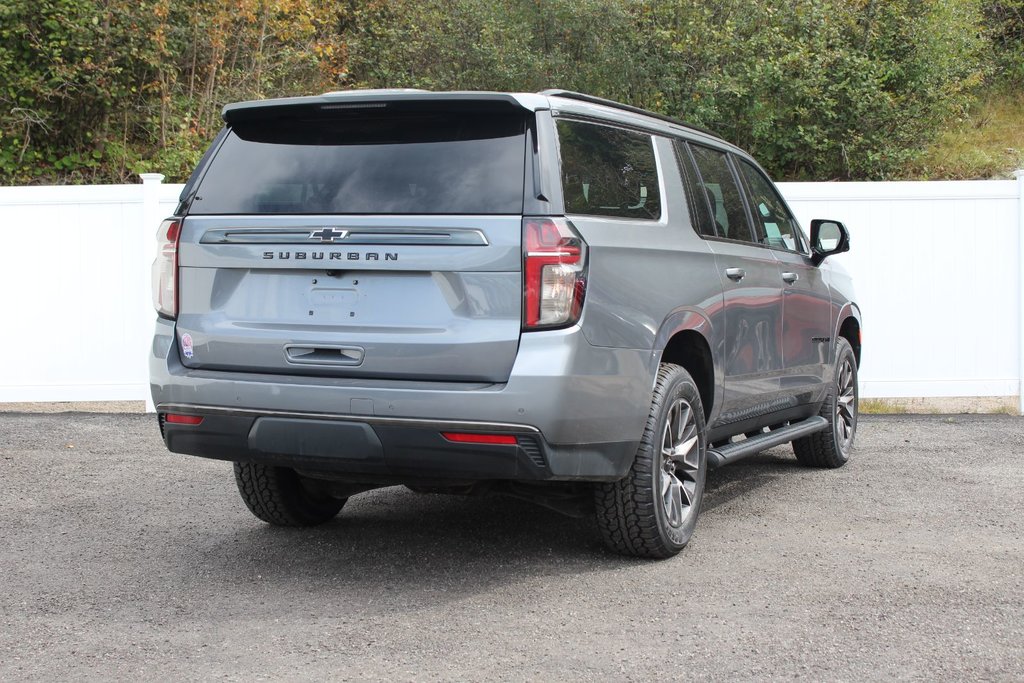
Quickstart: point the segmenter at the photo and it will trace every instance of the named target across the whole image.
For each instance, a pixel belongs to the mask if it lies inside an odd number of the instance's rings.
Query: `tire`
[[[829,420],[829,428],[792,442],[797,460],[804,466],[820,468],[839,468],[849,460],[857,428],[859,395],[856,357],[848,341],[839,337],[836,352],[836,361],[832,386],[818,414]]]
[[[346,500],[331,497],[313,490],[293,469],[256,463],[235,462],[234,467],[235,480],[241,497],[252,514],[266,523],[277,526],[299,527],[312,526],[324,523],[334,518],[345,504]]]
[[[617,482],[596,484],[595,501],[597,522],[606,546],[613,551],[625,555],[650,558],[666,558],[676,555],[691,539],[701,504],[707,472],[707,442],[704,413],[699,392],[690,374],[678,365],[663,363],[659,369],[648,419],[633,465],[625,478]]]

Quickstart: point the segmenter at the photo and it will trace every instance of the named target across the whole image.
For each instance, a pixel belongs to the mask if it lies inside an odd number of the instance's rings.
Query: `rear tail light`
[[[177,254],[180,235],[181,221],[176,219],[166,219],[161,225],[157,233],[158,251],[152,267],[153,301],[155,309],[161,316],[173,319],[177,317],[177,267],[178,263]]]
[[[580,319],[586,287],[586,244],[567,220],[560,218],[523,218],[524,268],[524,330],[547,329],[572,325]]]

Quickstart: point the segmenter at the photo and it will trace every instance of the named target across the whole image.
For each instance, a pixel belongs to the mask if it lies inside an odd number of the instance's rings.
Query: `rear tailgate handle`
[[[287,363],[297,364],[339,366],[359,366],[364,358],[364,349],[358,346],[310,345],[288,345],[284,347]]]

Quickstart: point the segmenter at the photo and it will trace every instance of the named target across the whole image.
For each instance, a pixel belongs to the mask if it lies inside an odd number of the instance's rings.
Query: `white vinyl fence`
[[[150,344],[155,313],[151,303],[150,269],[156,250],[155,235],[161,219],[173,211],[182,185],[160,185],[161,175],[147,175],[141,185],[27,187],[0,187],[0,319],[4,328],[0,336],[0,402],[149,400],[147,348]]]
[[[874,182],[840,183],[786,183],[780,187],[805,228],[812,218],[834,218],[844,222],[851,232],[851,252],[835,258],[853,274],[863,317],[862,395],[870,397],[1020,396],[1022,357],[1022,263],[1024,252],[1024,176],[1015,181]]]
[[[780,187],[806,229],[813,217],[842,220],[852,232],[852,252],[834,258],[854,275],[864,318],[862,392],[864,397],[1020,397],[1022,366],[1022,263],[1024,259],[1024,173],[1015,181],[832,183],[783,183]],[[150,302],[150,267],[155,251],[155,233],[161,219],[172,211],[182,186],[160,184],[160,175],[147,175],[141,185],[0,188],[0,384],[0,402],[111,400],[148,400],[147,349],[155,315]]]

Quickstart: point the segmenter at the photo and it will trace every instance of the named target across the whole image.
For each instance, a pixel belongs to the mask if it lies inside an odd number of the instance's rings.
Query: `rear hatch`
[[[191,368],[317,376],[499,382],[507,380],[518,349],[522,311],[521,245],[527,112],[510,101],[414,100],[245,108],[233,119],[228,111],[228,130],[192,195],[180,237],[177,334],[183,363]]]

